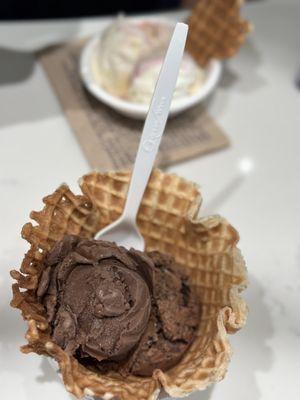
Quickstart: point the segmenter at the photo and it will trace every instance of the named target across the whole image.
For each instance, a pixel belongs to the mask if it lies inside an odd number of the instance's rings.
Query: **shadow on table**
[[[13,309],[10,307],[10,303],[12,296],[11,291],[5,293],[4,294],[2,290],[2,296],[0,307],[1,322],[0,323],[0,349],[1,345],[5,346],[17,343],[19,342],[20,345],[24,344],[24,336],[27,328],[25,323],[23,320],[19,310]],[[11,282],[7,282],[10,288],[12,281]]]
[[[41,375],[39,375],[36,379],[37,382],[42,383],[54,382],[58,383],[63,386],[64,385],[62,379],[62,378],[58,371],[55,370],[50,364],[47,358],[47,357],[42,356],[42,360],[40,364],[40,369]],[[74,400],[75,398],[74,396],[69,393],[69,392],[65,391],[65,395],[64,397],[65,399],[69,398],[70,400]]]
[[[25,83],[32,77],[36,62],[34,53],[17,51],[0,48],[0,108],[2,112],[0,120],[0,127],[3,127],[17,124],[42,120],[49,117],[60,110],[58,107],[54,108],[49,105],[47,101],[49,94],[45,92],[45,83],[34,80],[28,84]]]
[[[48,357],[42,356],[42,359],[40,365],[40,369],[41,375],[37,376],[36,380],[41,383],[50,382],[57,382],[61,384],[63,384],[62,379],[58,372],[52,366],[47,358]]]
[[[32,74],[34,66],[35,59],[33,54],[29,52],[16,51],[4,48],[0,48],[0,58],[1,62],[0,75],[0,85],[16,83],[26,80]]]
[[[233,344],[234,355],[233,356],[233,368],[230,375],[230,380],[226,383],[234,385],[234,398],[246,400],[260,399],[262,398],[257,381],[257,374],[261,372],[266,372],[270,370],[274,359],[273,350],[268,344],[274,333],[274,330],[269,310],[265,302],[265,293],[263,288],[259,281],[251,274],[249,276],[249,286],[245,293],[244,297],[249,307],[249,314],[246,326],[240,333],[237,333],[236,339]]]
[[[236,56],[239,69],[237,69],[227,63],[224,64],[223,74],[219,83],[219,87],[227,89],[233,86],[238,92],[249,93],[253,92],[265,85],[266,83],[265,79],[259,74],[258,70],[262,63],[262,56],[257,48],[253,39],[249,38],[241,48],[239,52]]]
[[[13,125],[25,122],[30,122],[39,121],[48,118],[61,112],[57,104],[53,104],[52,93],[48,94],[49,88],[45,79],[33,79],[27,86],[26,81],[30,79],[36,66],[36,56],[35,52],[51,45],[61,43],[68,40],[72,40],[79,30],[78,24],[74,20],[65,22],[61,21],[52,21],[48,23],[43,23],[36,22],[23,29],[16,29],[15,36],[16,42],[23,45],[20,51],[6,47],[0,47],[0,108],[2,112],[0,120],[0,127],[5,126]],[[21,86],[17,84],[25,83]],[[10,42],[8,38],[8,47]],[[1,92],[3,88],[3,95]]]
[[[223,69],[217,90],[217,96],[210,96],[204,101],[203,106],[209,109],[213,102],[214,114],[217,117],[222,114],[227,109],[228,101],[233,92],[246,94],[254,92],[267,84],[265,80],[260,74],[259,69],[262,63],[262,56],[257,48],[253,38],[249,38],[241,48],[238,54],[231,60],[225,61],[223,64]]]

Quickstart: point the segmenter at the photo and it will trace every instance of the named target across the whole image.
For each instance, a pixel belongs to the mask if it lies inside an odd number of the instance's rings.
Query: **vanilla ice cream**
[[[141,103],[146,104],[150,102],[165,54],[172,34],[173,28],[164,22],[142,21],[133,22],[120,17],[106,29],[102,35],[92,61],[92,67],[94,76],[100,85],[111,94],[135,103]],[[182,62],[174,95],[174,98],[181,98],[191,95],[197,91],[203,83],[205,76],[205,70],[198,66],[191,56],[185,52]]]

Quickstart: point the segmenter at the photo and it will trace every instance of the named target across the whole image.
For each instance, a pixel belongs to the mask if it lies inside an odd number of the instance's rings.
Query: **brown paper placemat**
[[[92,168],[104,170],[128,168],[133,164],[144,122],[133,120],[118,114],[101,103],[86,91],[80,79],[78,64],[80,51],[84,42],[76,42],[48,49],[38,54],[41,63],[59,99],[65,113]],[[165,166],[225,147],[229,144],[229,140],[208,114],[201,107],[197,107],[169,120],[162,141],[156,163],[161,166]]]

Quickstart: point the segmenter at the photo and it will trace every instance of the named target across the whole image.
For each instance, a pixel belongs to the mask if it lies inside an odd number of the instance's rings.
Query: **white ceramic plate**
[[[130,102],[110,94],[103,88],[95,78],[92,69],[92,58],[97,47],[98,43],[101,38],[101,33],[91,38],[83,48],[80,59],[80,74],[85,86],[89,92],[102,102],[122,114],[137,119],[144,119],[146,116],[148,111],[149,105]],[[173,100],[170,109],[170,115],[176,115],[188,109],[204,100],[208,95],[212,93],[216,86],[220,77],[222,69],[222,65],[220,61],[216,60],[212,60],[206,68],[206,77],[204,83],[195,94],[182,98]],[[169,21],[165,21],[166,24],[174,26],[174,23]],[[133,21],[141,22],[141,19],[134,19]],[[163,20],[159,19],[160,23]]]

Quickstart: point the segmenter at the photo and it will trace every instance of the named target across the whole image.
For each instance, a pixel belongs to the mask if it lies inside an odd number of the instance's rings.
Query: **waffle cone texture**
[[[62,185],[52,194],[43,199],[45,205],[41,212],[32,212],[30,216],[35,223],[26,223],[22,230],[22,237],[28,241],[30,246],[19,271],[13,270],[10,275],[17,281],[13,285],[13,299],[10,305],[20,309],[24,319],[28,321],[27,344],[20,349],[25,353],[33,352],[53,357],[59,365],[66,389],[79,398],[86,395],[99,397],[105,400],[113,399],[128,400],[156,400],[162,387],[170,396],[183,397],[197,390],[203,390],[209,385],[222,379],[226,372],[231,355],[228,333],[234,333],[246,324],[247,306],[239,294],[247,285],[246,270],[243,259],[237,247],[239,237],[237,231],[224,219],[218,216],[196,219],[201,203],[201,196],[196,185],[182,179],[175,175],[166,174],[158,170],[154,170],[148,183],[138,215],[138,225],[146,244],[146,250],[150,251],[155,250],[172,255],[184,269],[192,285],[196,288],[202,307],[201,321],[195,339],[179,363],[168,371],[155,370],[152,377],[144,378],[133,376],[123,377],[116,373],[101,374],[90,371],[83,366],[73,357],[68,355],[51,340],[51,329],[48,323],[44,306],[37,301],[36,291],[42,271],[44,253],[50,250],[54,244],[67,234],[72,234],[87,238],[93,237],[96,232],[119,217],[124,207],[130,176],[128,172],[91,173],[80,179],[81,195],[74,195],[66,185]]]

